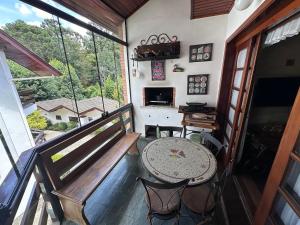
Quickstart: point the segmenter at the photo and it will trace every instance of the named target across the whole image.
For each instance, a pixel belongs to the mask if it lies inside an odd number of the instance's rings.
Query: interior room
[[[299,53],[300,49],[300,35],[296,35],[285,39],[271,45],[266,44],[267,33],[265,34],[258,54],[253,78],[254,80],[253,89],[250,96],[250,102],[246,114],[245,125],[243,130],[241,143],[239,149],[236,167],[236,181],[244,195],[250,210],[255,211],[258,203],[259,202],[272,166],[293,105],[297,94],[300,83],[300,67],[299,65],[300,57]]]

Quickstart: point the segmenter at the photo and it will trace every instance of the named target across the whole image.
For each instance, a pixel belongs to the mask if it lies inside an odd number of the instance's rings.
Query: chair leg
[[[176,222],[175,220],[174,225],[179,225],[180,215],[181,214],[177,214],[176,217]]]
[[[152,221],[153,217],[149,214],[147,215],[147,219],[150,225],[153,225]]]

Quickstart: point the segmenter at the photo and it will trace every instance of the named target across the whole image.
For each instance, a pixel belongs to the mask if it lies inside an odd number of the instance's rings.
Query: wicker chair
[[[176,183],[172,184],[168,183],[155,183],[140,177],[136,179],[141,181],[146,191],[146,202],[148,206],[149,211],[148,212],[147,218],[150,224],[153,225],[152,221],[154,217],[163,220],[168,220],[176,217],[176,223],[179,224],[180,213],[181,205],[181,201],[182,195],[189,181],[190,180],[186,180]]]

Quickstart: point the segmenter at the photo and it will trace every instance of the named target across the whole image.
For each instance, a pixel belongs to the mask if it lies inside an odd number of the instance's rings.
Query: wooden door
[[[256,58],[260,42],[260,36],[258,36],[249,40],[241,45],[237,46],[236,53],[235,62],[230,90],[230,95],[229,102],[227,110],[227,116],[225,126],[224,138],[223,143],[228,146],[226,156],[227,162],[234,162],[236,155],[236,150],[239,144],[239,139],[243,124],[249,95]],[[233,165],[234,163],[230,164]]]
[[[300,225],[300,89],[299,89],[283,135],[274,161],[265,187],[262,198],[255,215],[254,221],[254,225]]]

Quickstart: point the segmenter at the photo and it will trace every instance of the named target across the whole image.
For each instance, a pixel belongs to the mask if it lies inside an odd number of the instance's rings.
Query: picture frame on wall
[[[199,74],[195,75],[188,75],[187,78],[187,95],[204,95],[208,94],[208,82],[209,74]]]
[[[152,81],[161,81],[166,79],[165,72],[165,61],[163,60],[159,60],[155,61],[151,61],[151,69],[152,77]]]
[[[213,43],[206,43],[208,44],[191,45],[190,48],[189,58],[189,62],[199,62],[212,61]]]

